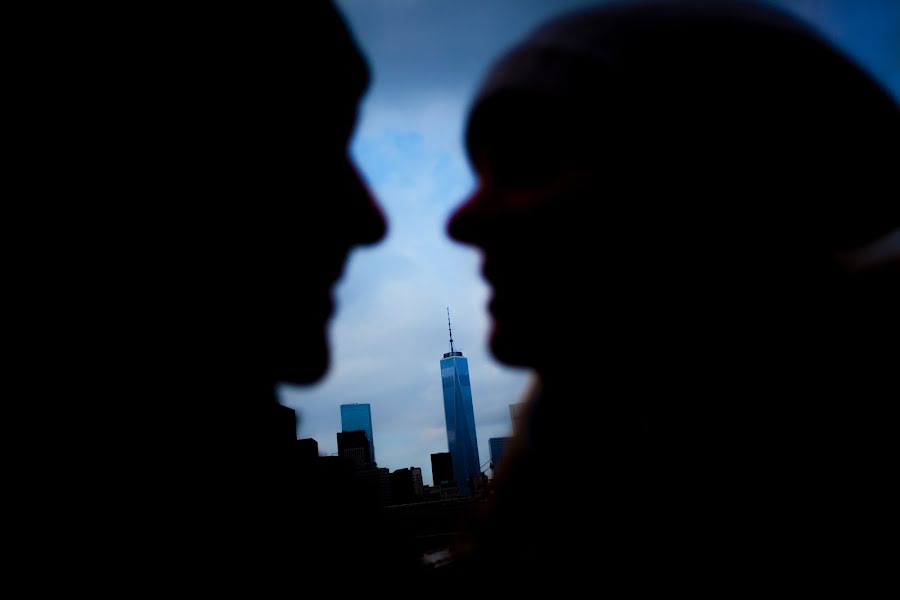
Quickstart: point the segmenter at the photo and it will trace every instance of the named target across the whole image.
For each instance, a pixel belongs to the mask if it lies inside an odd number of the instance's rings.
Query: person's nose
[[[448,235],[455,240],[472,245],[482,245],[496,211],[490,204],[491,190],[481,181],[476,188],[450,216],[447,226]]]
[[[351,210],[347,213],[349,241],[352,245],[366,245],[375,243],[383,239],[387,231],[387,223],[379,206],[363,180],[361,175],[355,165],[351,163],[350,168],[352,173],[350,182],[351,186],[349,193],[352,199]]]

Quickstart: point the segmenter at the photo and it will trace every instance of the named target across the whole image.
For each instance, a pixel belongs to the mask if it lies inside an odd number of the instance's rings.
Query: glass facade
[[[460,495],[472,495],[475,484],[480,478],[480,466],[467,358],[462,357],[462,353],[450,351],[440,362],[448,443],[454,476],[458,486]]]
[[[341,412],[342,432],[357,431],[365,431],[370,447],[370,455],[372,463],[376,462],[370,404],[343,404],[340,406]]]

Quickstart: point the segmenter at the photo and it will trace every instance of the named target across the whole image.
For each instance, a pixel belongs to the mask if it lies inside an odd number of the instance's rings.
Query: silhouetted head
[[[327,323],[333,311],[332,287],[341,274],[349,252],[354,246],[375,243],[384,236],[386,228],[384,220],[349,156],[349,143],[356,122],[358,106],[368,84],[368,71],[363,59],[335,11],[329,5],[320,34],[325,41],[321,52],[303,58],[315,64],[310,73],[298,72],[297,78],[312,77],[304,87],[312,98],[313,110],[301,119],[303,127],[296,129],[294,142],[308,147],[314,151],[300,155],[309,162],[302,170],[305,179],[298,182],[296,201],[305,206],[304,217],[310,220],[300,231],[287,231],[284,248],[294,257],[285,265],[284,276],[296,282],[288,288],[295,292],[278,304],[282,311],[273,324],[274,334],[280,337],[273,363],[276,370],[271,375],[275,380],[302,383],[316,380],[326,371],[328,360]],[[292,117],[296,108],[285,106],[287,116]]]
[[[317,0],[289,8],[216,14],[202,25],[204,47],[191,53],[198,63],[188,85],[197,90],[197,121],[189,123],[189,136],[197,135],[197,147],[189,147],[192,175],[201,182],[198,196],[206,201],[195,231],[202,258],[195,277],[213,279],[201,316],[214,315],[213,334],[206,342],[224,362],[212,368],[218,384],[265,388],[279,382],[308,383],[319,379],[327,369],[329,354],[326,328],[333,312],[332,287],[341,275],[349,252],[354,246],[374,243],[383,237],[386,225],[347,152],[359,105],[368,84],[368,70],[347,29],[330,2]]]
[[[616,3],[570,15],[544,25],[496,63],[475,100],[468,122],[467,145],[479,186],[450,219],[449,235],[483,250],[484,274],[492,286],[492,351],[505,362],[548,370],[578,354],[587,362],[600,359],[591,350],[612,343],[624,355],[667,339],[675,353],[689,340],[712,351],[723,336],[800,311],[815,287],[835,272],[835,253],[864,244],[898,226],[897,187],[889,175],[898,158],[900,127],[897,107],[876,83],[800,22],[771,7],[750,2],[673,2]]]

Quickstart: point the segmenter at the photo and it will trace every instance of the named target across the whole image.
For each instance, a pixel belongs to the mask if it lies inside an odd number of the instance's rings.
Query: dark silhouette
[[[455,486],[455,482],[453,474],[452,459],[449,452],[431,454],[431,459],[433,478],[435,487],[440,487],[444,485],[451,486]]]
[[[390,473],[391,487],[391,502],[396,505],[409,504],[422,501],[422,491],[421,470],[414,468],[405,468],[396,470]]]
[[[338,450],[339,456],[359,466],[365,466],[372,463],[371,457],[370,444],[365,431],[358,430],[356,431],[337,432]]]
[[[223,24],[203,29],[199,39],[213,48],[197,82],[188,83],[198,96],[198,147],[200,173],[212,188],[203,192],[216,207],[202,211],[195,242],[211,247],[209,260],[198,265],[199,298],[197,335],[204,354],[189,366],[190,388],[206,410],[185,434],[190,445],[201,440],[209,455],[194,471],[175,510],[180,514],[187,503],[193,511],[174,535],[178,548],[190,548],[186,561],[201,553],[213,566],[213,574],[228,581],[245,580],[251,594],[274,585],[296,590],[326,583],[347,590],[370,585],[379,572],[409,573],[416,568],[416,556],[407,553],[382,525],[382,489],[391,492],[386,470],[356,470],[352,460],[312,459],[297,452],[295,415],[276,400],[277,383],[307,384],[319,380],[328,368],[327,326],[333,311],[331,292],[353,247],[379,241],[386,225],[348,155],[358,104],[368,85],[368,69],[342,21],[329,2],[314,1],[291,11],[249,11],[228,15]],[[204,58],[206,49],[187,54],[191,60]]]
[[[884,582],[889,571],[879,537],[897,533],[889,513],[899,500],[884,475],[891,470],[896,411],[897,333],[896,257],[868,267],[841,258],[900,226],[896,165],[900,163],[900,116],[897,105],[875,82],[808,27],[774,8],[753,2],[619,2],[568,16],[545,24],[496,63],[477,96],[468,121],[467,146],[480,183],[449,221],[450,236],[482,249],[484,275],[493,287],[491,348],[500,361],[534,368],[539,380],[525,433],[513,441],[501,468],[495,508],[473,535],[471,550],[447,569],[509,575],[494,581],[529,586],[545,578],[580,591],[583,583],[632,591],[857,590]]]
[[[96,302],[126,313],[121,320],[105,314],[102,322],[120,330],[121,343],[104,345],[118,360],[91,365],[99,374],[92,388],[111,389],[119,407],[139,407],[126,418],[119,409],[109,411],[124,439],[103,446],[104,461],[122,463],[103,470],[104,486],[115,487],[112,503],[95,503],[79,520],[89,523],[103,557],[93,562],[109,572],[138,571],[125,580],[154,582],[168,590],[186,588],[212,593],[258,594],[271,587],[299,589],[348,569],[363,575],[413,564],[381,529],[381,505],[359,499],[353,472],[340,460],[312,456],[316,443],[297,443],[295,411],[277,403],[277,383],[308,384],[320,379],[328,367],[327,326],[333,311],[331,292],[353,247],[378,242],[386,225],[348,155],[358,104],[368,85],[368,68],[331,2],[316,0],[280,9],[223,8],[148,14],[113,29],[129,31],[112,45],[97,37],[101,51],[81,62],[81,89],[91,92],[84,104],[102,107],[85,113],[94,130],[89,140],[106,140],[101,181],[126,217],[110,212],[108,229],[121,232],[122,243],[103,245],[103,261],[122,260],[121,268],[102,267],[112,293]]]

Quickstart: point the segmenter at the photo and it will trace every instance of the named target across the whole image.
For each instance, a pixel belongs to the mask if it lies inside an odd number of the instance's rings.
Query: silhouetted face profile
[[[306,60],[322,63],[310,71],[313,78],[307,88],[312,96],[313,109],[308,116],[309,129],[298,131],[297,143],[316,150],[303,158],[312,161],[312,167],[305,172],[309,180],[299,182],[297,201],[309,207],[305,212],[310,222],[296,234],[306,237],[295,242],[289,238],[285,243],[296,248],[293,252],[295,266],[286,272],[286,277],[296,279],[300,286],[286,286],[297,291],[277,306],[283,311],[276,319],[286,325],[282,340],[277,346],[278,356],[272,357],[276,369],[271,376],[275,380],[299,383],[311,382],[322,376],[327,368],[329,352],[326,328],[334,310],[333,286],[341,275],[349,253],[354,246],[374,243],[385,235],[385,222],[348,154],[348,148],[357,118],[358,105],[368,84],[368,73],[363,59],[339,18],[331,8],[322,26],[324,42],[321,56],[306,56]]]
[[[279,382],[313,383],[325,373],[330,358],[326,329],[334,310],[333,287],[341,276],[349,253],[356,246],[374,243],[383,237],[386,224],[348,154],[359,103],[369,82],[367,68],[339,15],[328,1],[315,0],[281,14],[264,13],[255,21],[237,18],[243,37],[226,32],[224,47],[235,50],[231,61],[222,57],[221,93],[210,102],[218,110],[213,151],[218,164],[214,171],[222,198],[215,217],[225,216],[222,224],[208,223],[209,229],[217,227],[230,254],[217,263],[225,287],[214,301],[229,307],[220,317],[224,348],[234,353],[235,377],[242,377],[246,385],[263,388]]]
[[[448,228],[452,237],[482,250],[484,275],[493,288],[491,349],[501,361],[548,371],[578,361],[600,360],[594,349],[608,349],[620,357],[670,344],[674,354],[688,342],[710,350],[748,335],[758,335],[781,320],[802,320],[833,269],[835,253],[867,242],[897,226],[897,207],[884,188],[896,190],[888,174],[897,155],[898,110],[880,87],[804,25],[766,4],[678,2],[613,3],[546,23],[494,65],[474,102],[467,127],[467,148],[479,181],[476,189],[451,218]]]
[[[493,287],[488,309],[493,317],[492,350],[498,358],[510,364],[538,366],[547,353],[560,352],[577,311],[589,310],[591,293],[585,291],[590,287],[584,279],[582,256],[593,251],[588,244],[602,245],[603,222],[573,222],[572,211],[583,212],[582,219],[594,219],[593,210],[580,208],[586,204],[600,202],[604,198],[602,183],[583,156],[574,156],[572,145],[556,126],[557,118],[550,116],[543,122],[534,120],[535,111],[556,112],[549,101],[527,96],[516,96],[495,101],[485,108],[484,124],[477,148],[473,148],[472,161],[478,176],[478,188],[454,215],[450,224],[450,233],[455,239],[476,245],[483,251],[483,275]]]

